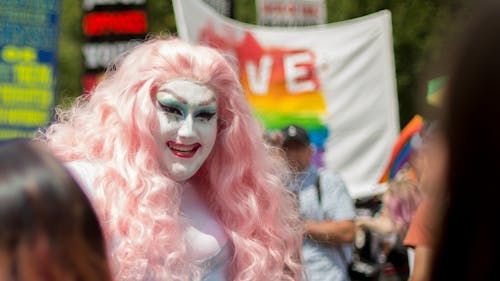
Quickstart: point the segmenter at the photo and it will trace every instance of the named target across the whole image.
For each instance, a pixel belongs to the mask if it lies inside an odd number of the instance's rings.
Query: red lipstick
[[[201,146],[202,145],[198,143],[190,144],[189,145],[177,143],[173,141],[169,141],[166,143],[172,153],[177,156],[183,158],[191,158],[195,155],[197,151]]]

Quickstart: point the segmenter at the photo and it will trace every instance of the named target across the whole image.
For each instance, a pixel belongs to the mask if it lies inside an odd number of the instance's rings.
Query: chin
[[[177,182],[185,181],[191,178],[194,174],[188,173],[189,174],[179,173],[171,173],[171,179]]]
[[[199,159],[180,159],[173,157],[165,157],[164,167],[167,173],[171,179],[177,182],[185,181],[189,179],[195,175],[201,166],[200,163],[195,162],[200,162]]]
[[[168,172],[171,177],[171,179],[178,182],[185,181],[193,177],[197,171],[199,169],[188,169],[190,170],[182,169],[175,169],[173,170],[169,170]]]

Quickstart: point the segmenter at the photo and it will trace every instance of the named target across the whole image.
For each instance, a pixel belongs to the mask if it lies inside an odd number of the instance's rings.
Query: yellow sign
[[[54,97],[53,90],[54,86],[52,65],[38,62],[37,52],[34,48],[28,47],[19,47],[8,45],[0,49],[0,57],[2,61],[0,67],[0,140],[16,137],[31,137],[36,128],[45,126],[50,121],[51,109],[54,103]]]

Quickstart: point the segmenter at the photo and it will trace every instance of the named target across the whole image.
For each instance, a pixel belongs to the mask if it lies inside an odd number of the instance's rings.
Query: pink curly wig
[[[178,78],[189,79],[209,86],[218,94],[218,130],[216,143],[210,155],[200,169],[190,180],[202,189],[202,195],[219,218],[233,244],[234,252],[231,268],[231,280],[300,280],[302,268],[297,261],[297,252],[301,245],[302,230],[289,193],[283,185],[284,163],[268,154],[262,141],[262,128],[253,117],[242,92],[237,75],[223,56],[211,48],[189,44],[177,39],[153,38],[133,49],[121,58],[88,98],[80,98],[69,110],[58,110],[58,121],[49,127],[42,137],[63,161],[81,160],[100,164],[104,170],[103,175],[96,179],[91,191],[94,203],[111,244],[110,249],[116,280],[198,280],[200,269],[187,261],[180,207],[180,185],[172,180],[160,167],[161,155],[154,139],[159,127],[155,105],[155,94],[158,88],[167,81]]]

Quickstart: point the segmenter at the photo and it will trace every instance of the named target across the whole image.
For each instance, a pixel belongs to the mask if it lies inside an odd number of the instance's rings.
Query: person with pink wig
[[[41,137],[84,185],[102,221],[108,241],[115,280],[301,280],[302,268],[297,257],[303,231],[293,204],[293,197],[283,184],[283,162],[268,153],[262,140],[263,129],[253,117],[246,101],[236,73],[229,62],[217,51],[207,47],[189,44],[175,38],[151,38],[123,55],[88,96],[79,98],[71,108],[58,111],[58,121],[49,126]]]
[[[389,187],[383,196],[383,205],[379,216],[364,218],[366,217],[361,217],[356,220],[356,225],[383,235],[396,234],[402,239],[405,237],[413,217],[419,205],[423,201],[423,196],[418,186],[418,183],[408,178],[394,179],[389,183]]]

